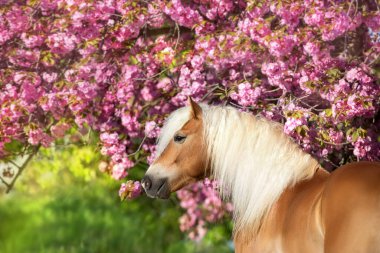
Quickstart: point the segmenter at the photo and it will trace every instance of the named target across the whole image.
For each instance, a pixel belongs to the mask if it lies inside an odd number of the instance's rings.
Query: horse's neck
[[[329,175],[327,171],[321,168],[317,170],[312,178],[302,181],[293,186],[287,188],[265,217],[258,232],[253,231],[249,225],[245,226],[239,233],[235,234],[235,246],[238,252],[282,252],[281,247],[292,247],[286,243],[292,243],[296,240],[304,241],[313,240],[317,241],[323,239],[323,234],[322,230],[320,200],[323,189]],[[284,231],[292,231],[293,233],[284,234]],[[304,251],[307,252],[314,252],[312,251]]]
[[[315,159],[305,152],[284,133],[281,125],[261,118],[256,118],[249,114],[240,112],[235,109],[213,107],[205,111],[204,118],[204,125],[207,148],[207,152],[212,164],[212,174],[220,183],[223,196],[232,200],[234,208],[235,232],[239,231],[246,224],[250,222],[256,231],[258,230],[263,218],[278,199],[286,188],[300,181],[311,178],[315,173],[318,163]]]

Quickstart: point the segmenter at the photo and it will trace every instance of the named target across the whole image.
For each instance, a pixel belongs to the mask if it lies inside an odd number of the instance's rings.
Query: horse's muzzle
[[[149,197],[154,198],[159,197],[157,198],[165,199],[169,198],[170,194],[170,190],[168,180],[167,178],[157,178],[147,175],[145,175],[142,180],[141,183],[146,193]]]

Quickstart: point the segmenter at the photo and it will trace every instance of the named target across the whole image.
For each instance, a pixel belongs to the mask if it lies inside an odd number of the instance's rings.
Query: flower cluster
[[[380,160],[379,128],[380,90],[378,69],[380,49],[380,15],[376,0],[354,2],[347,0],[336,1],[308,0],[281,1],[215,0],[154,0],[150,1],[122,0],[92,1],[84,0],[23,0],[19,1],[1,1],[0,16],[0,158],[10,158],[29,151],[35,146],[50,146],[69,134],[74,142],[89,132],[99,134],[98,143],[108,165],[103,170],[117,180],[122,180],[129,175],[129,170],[154,159],[155,139],[166,116],[175,109],[186,104],[187,95],[196,100],[217,104],[227,104],[284,123],[284,130],[307,152],[313,155],[327,168],[332,169],[351,160]],[[178,194],[187,213],[181,220],[181,229],[193,232],[191,238],[200,238],[206,225],[221,218],[222,209],[226,208],[215,195],[198,184]],[[123,197],[135,197],[139,192],[139,183],[122,185],[121,193]],[[207,208],[219,206],[215,214]]]
[[[119,191],[119,195],[122,200],[127,199],[125,198],[132,199],[137,197],[141,194],[142,188],[139,182],[137,181],[135,182],[131,180],[129,180],[125,183],[122,183],[120,188]]]
[[[188,232],[191,240],[201,240],[207,231],[207,224],[214,223],[229,215],[232,211],[232,205],[229,203],[224,203],[220,198],[218,194],[218,185],[216,181],[212,181],[206,178],[203,182],[199,182],[183,189],[178,192],[178,197],[181,202],[181,207],[187,211],[180,218],[180,230],[184,232]]]

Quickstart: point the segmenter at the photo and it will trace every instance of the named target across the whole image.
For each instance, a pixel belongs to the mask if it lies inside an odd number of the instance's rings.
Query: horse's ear
[[[188,100],[188,102],[191,108],[191,113],[192,117],[196,119],[200,119],[202,115],[202,110],[200,106],[201,105],[198,105],[189,95]]]

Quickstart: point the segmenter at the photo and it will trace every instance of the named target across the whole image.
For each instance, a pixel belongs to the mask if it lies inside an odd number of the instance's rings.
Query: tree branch
[[[5,181],[3,177],[0,176],[0,179],[3,184],[8,188],[9,187],[9,183]]]
[[[136,151],[132,153],[127,155],[127,157],[130,157],[136,155],[141,149],[147,137],[146,135],[145,135]]]
[[[33,151],[27,158],[24,162],[19,168],[18,166],[18,170],[12,181],[9,183],[5,182],[5,180],[4,179],[0,177],[1,181],[6,185],[7,189],[6,188],[6,193],[9,193],[12,189],[15,183],[19,177],[26,167],[27,165],[33,157],[38,151],[40,147],[41,146],[37,146]]]
[[[16,163],[10,159],[6,159],[6,162],[8,162],[12,164],[18,168],[16,169],[20,169],[20,166]]]

